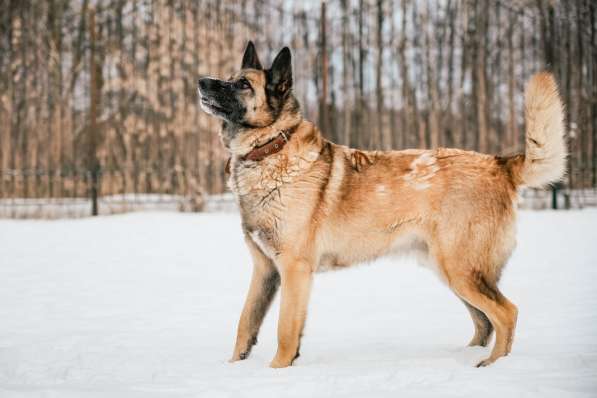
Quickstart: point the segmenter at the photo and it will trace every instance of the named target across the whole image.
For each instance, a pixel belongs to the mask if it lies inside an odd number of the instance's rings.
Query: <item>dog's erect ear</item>
[[[270,69],[270,83],[278,94],[283,94],[289,91],[292,86],[293,82],[292,74],[291,55],[290,49],[288,47],[284,47],[278,54],[274,60]]]
[[[254,45],[252,41],[249,41],[245,50],[243,57],[241,69],[256,69],[261,70],[262,66],[260,62]]]

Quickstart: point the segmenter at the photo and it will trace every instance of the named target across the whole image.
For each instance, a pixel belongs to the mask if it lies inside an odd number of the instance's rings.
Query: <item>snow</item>
[[[0,398],[9,397],[360,397],[371,396],[438,397],[476,396],[491,397],[594,397],[597,393],[597,251],[596,242],[597,210],[519,213],[519,245],[505,273],[501,290],[520,307],[519,322],[512,354],[489,367],[478,369],[472,366],[488,354],[489,348],[465,348],[474,330],[463,304],[428,270],[414,265],[414,260],[389,258],[348,270],[317,275],[300,356],[294,367],[274,370],[268,367],[276,346],[277,300],[265,321],[257,346],[248,360],[232,364],[227,363],[233,348],[236,325],[250,278],[251,266],[236,214],[137,213],[88,219],[49,221],[0,220]]]

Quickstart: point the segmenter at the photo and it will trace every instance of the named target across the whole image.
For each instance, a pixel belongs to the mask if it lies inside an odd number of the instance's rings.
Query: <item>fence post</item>
[[[91,215],[96,217],[99,213],[98,205],[99,179],[99,164],[93,169],[92,169],[90,173],[91,181],[91,186],[90,193],[92,205],[92,210]]]
[[[97,55],[97,35],[95,21],[95,12],[92,7],[89,12],[90,59],[90,98],[88,139],[87,167],[90,174],[90,194],[92,203],[91,216],[97,216],[99,212],[98,205],[99,177],[100,165],[97,157],[98,133],[98,119],[102,81],[102,65]]]
[[[553,210],[557,210],[558,208],[558,191],[564,188],[564,187],[563,183],[559,182],[558,182],[554,184],[553,183],[551,193],[552,191],[552,204],[551,206]],[[564,208],[569,209],[568,205],[567,204]],[[565,196],[565,200],[567,203],[566,194]]]

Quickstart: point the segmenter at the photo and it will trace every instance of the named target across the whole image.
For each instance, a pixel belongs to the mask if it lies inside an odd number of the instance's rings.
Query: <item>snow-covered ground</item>
[[[139,213],[78,220],[44,221],[0,221],[0,397],[321,397],[452,397],[593,397],[597,396],[597,209],[565,212],[521,212],[519,219],[519,245],[503,277],[502,291],[520,307],[519,323],[512,355],[485,369],[472,366],[490,350],[465,347],[474,329],[464,306],[432,273],[407,259],[387,259],[341,272],[317,274],[300,357],[292,368],[275,370],[267,367],[275,351],[277,302],[265,321],[257,346],[248,360],[232,364],[226,362],[232,352],[236,325],[250,277],[251,265],[241,237],[238,214],[211,214]]]

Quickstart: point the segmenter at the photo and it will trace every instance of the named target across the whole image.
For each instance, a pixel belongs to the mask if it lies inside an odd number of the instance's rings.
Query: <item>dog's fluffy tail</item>
[[[532,187],[541,187],[561,180],[565,174],[566,164],[566,147],[564,137],[564,108],[559,96],[556,82],[552,74],[545,72],[534,74],[528,83],[525,92],[526,151],[523,157],[519,157],[520,161],[516,167],[518,184]]]

